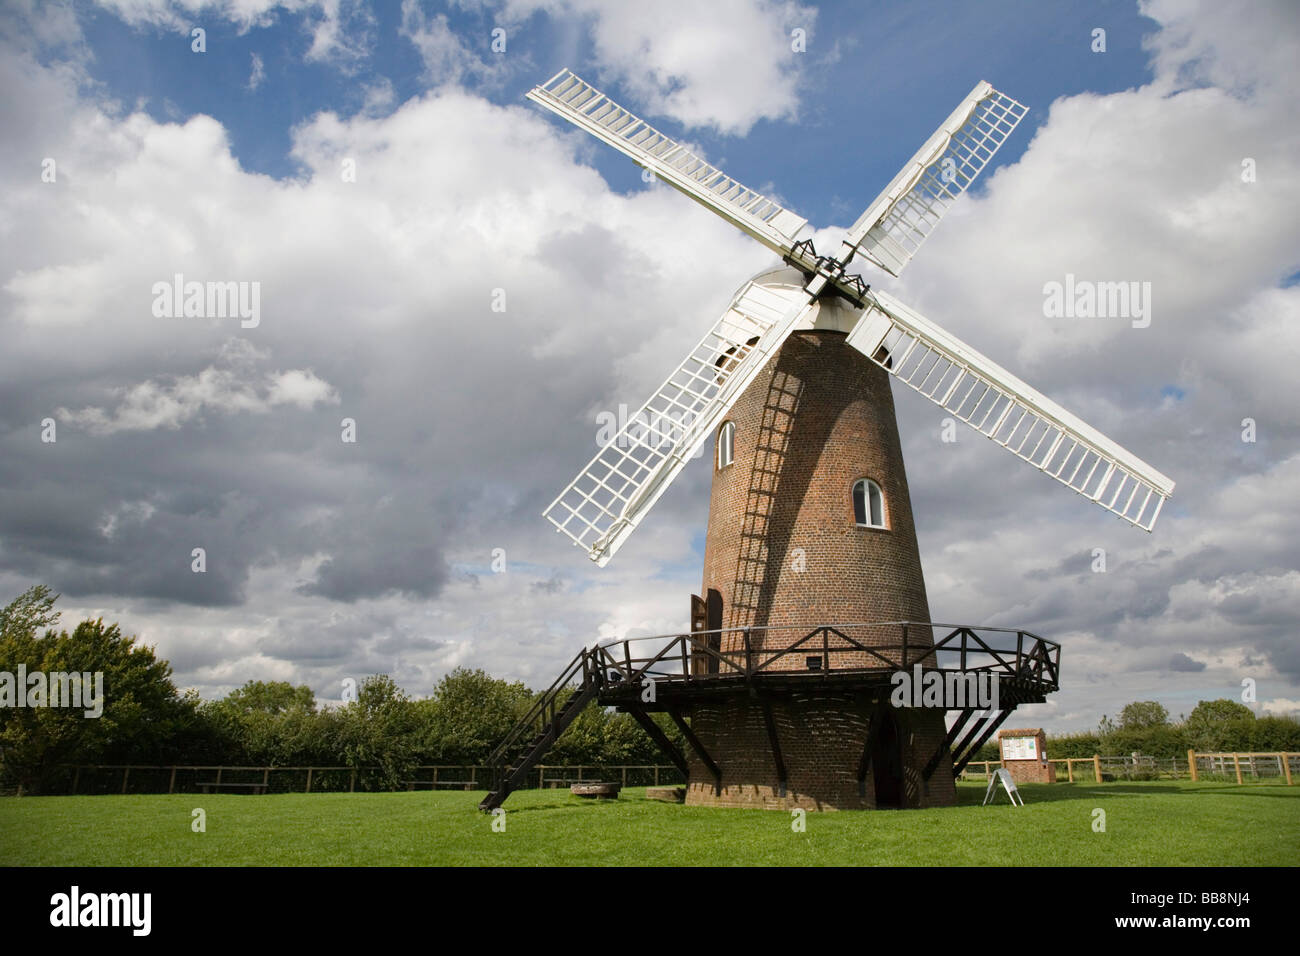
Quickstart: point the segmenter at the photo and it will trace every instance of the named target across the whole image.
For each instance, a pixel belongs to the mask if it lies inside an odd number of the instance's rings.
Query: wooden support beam
[[[960,773],[972,757],[1013,712],[1014,707],[1009,707],[1001,710],[995,721],[987,722],[984,730],[975,742],[964,755],[960,757],[958,764],[954,766],[954,776]],[[980,727],[976,723],[976,728]]]
[[[767,698],[763,698],[761,703],[765,724],[778,777],[778,796],[784,798],[787,794],[787,774],[781,750],[773,713]]]
[[[970,746],[980,732],[982,725],[980,721],[976,720],[961,740],[951,749],[954,756],[954,779],[958,775],[974,755],[979,748]],[[958,760],[964,753],[967,759],[961,762],[961,768],[957,766]]]
[[[720,796],[722,788],[722,771],[708,753],[691,729],[685,722],[678,709],[673,708],[668,711],[670,717],[692,749],[709,770],[715,780],[715,795]]]
[[[924,768],[922,776],[924,781],[928,782],[941,761],[944,753],[949,752],[953,742],[961,732],[970,718],[975,712],[975,708],[967,708],[962,710],[958,719],[948,731],[944,740],[940,742],[932,756]]]
[[[671,741],[649,714],[642,709],[628,707],[627,711],[638,723],[666,757],[682,772],[683,776],[689,780],[689,768],[685,757]],[[624,783],[626,779],[626,768],[624,768]]]

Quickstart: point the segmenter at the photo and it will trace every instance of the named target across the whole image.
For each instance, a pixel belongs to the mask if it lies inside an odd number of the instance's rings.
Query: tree
[[[260,713],[276,715],[295,708],[301,708],[314,712],[316,704],[314,693],[307,684],[296,687],[285,681],[267,682],[250,680],[242,687],[230,693],[224,701],[230,708],[241,713]]]
[[[287,682],[250,681],[221,700],[205,704],[202,713],[215,738],[221,741],[222,761],[275,766],[318,761],[336,762],[330,754],[325,729],[326,721],[317,713],[315,697],[308,685],[295,687]]]
[[[416,705],[420,729],[420,750],[424,758],[432,762],[473,764],[482,762],[523,716],[533,702],[533,694],[524,684],[494,678],[479,669],[456,668],[441,679],[430,698]]]
[[[409,698],[388,675],[374,675],[365,679],[360,687],[357,699],[335,712],[335,745],[345,764],[351,768],[379,767],[380,781],[385,786],[396,790],[417,765],[415,744],[416,712]]]
[[[1188,717],[1184,725],[1192,747],[1203,752],[1214,752],[1249,748],[1247,741],[1253,733],[1254,713],[1242,703],[1224,698],[1211,701],[1200,701]]]
[[[37,585],[0,611],[0,672],[15,676],[22,668],[28,675],[29,687],[11,686],[31,703],[32,688],[46,687],[39,706],[0,706],[0,746],[4,777],[36,793],[62,775],[64,765],[74,762],[161,762],[174,756],[174,742],[194,727],[196,698],[180,695],[171,680],[171,665],[157,658],[153,648],[141,645],[101,619],[82,621],[72,632],[49,629],[40,637],[35,632],[56,622],[53,604],[58,596]],[[81,706],[68,706],[67,696],[74,683],[57,675],[81,676]],[[54,686],[61,688],[56,702]]]
[[[1126,730],[1138,730],[1168,725],[1168,715],[1166,708],[1156,701],[1136,701],[1126,705],[1121,712],[1119,727]]]
[[[56,623],[60,613],[53,610],[53,606],[60,595],[53,595],[45,585],[34,585],[0,611],[0,633],[6,637],[20,637],[35,638],[39,629],[51,627]]]

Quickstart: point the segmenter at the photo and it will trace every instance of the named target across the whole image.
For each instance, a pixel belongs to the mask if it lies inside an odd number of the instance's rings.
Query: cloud
[[[251,91],[256,90],[261,84],[265,77],[265,73],[264,64],[261,56],[254,52],[251,55],[251,72],[247,84],[247,88]]]
[[[304,56],[307,61],[331,63],[349,72],[369,56],[375,42],[374,17],[364,0],[95,0],[98,5],[110,11],[126,23],[137,28],[146,26],[188,33],[193,27],[216,21],[231,23],[241,34],[271,25],[281,13],[301,18],[310,42]],[[253,78],[258,78],[260,58],[254,58]],[[259,85],[250,78],[250,89]]]
[[[689,128],[711,128],[726,134],[745,135],[759,120],[793,119],[800,102],[800,54],[793,50],[792,30],[801,28],[811,42],[818,13],[814,7],[774,0],[722,0],[709,5],[705,16],[696,2],[681,0],[651,4],[606,3],[601,0],[509,0],[504,14],[521,19],[541,9],[555,17],[579,17],[589,22],[600,83],[620,82],[636,98],[635,112],[669,116]]]
[[[414,45],[424,64],[426,80],[432,85],[461,82],[470,76],[480,78],[500,74],[503,60],[494,64],[477,57],[465,43],[451,28],[446,14],[428,15],[419,0],[402,0],[400,33]]]
[[[1197,673],[1205,670],[1207,665],[1203,662],[1197,661],[1182,652],[1177,652],[1169,659],[1169,670],[1180,672]]]
[[[210,366],[192,376],[178,376],[166,383],[150,381],[115,389],[121,400],[113,410],[93,406],[74,411],[60,407],[55,411],[60,420],[101,436],[124,431],[144,431],[161,428],[176,429],[205,412],[265,414],[279,405],[290,405],[306,410],[319,403],[337,404],[339,400],[333,388],[308,369],[263,374],[260,382],[244,381],[235,370]]]
[[[0,396],[0,581],[47,580],[64,594],[65,615],[103,611],[177,661],[179,679],[211,692],[251,676],[294,674],[336,694],[335,676],[390,669],[419,693],[453,660],[548,683],[553,662],[608,626],[606,619],[668,560],[691,554],[688,527],[702,521],[703,497],[675,492],[663,501],[664,522],[643,534],[643,549],[578,603],[558,582],[586,563],[537,518],[542,506],[594,450],[598,412],[643,393],[725,305],[732,291],[693,267],[702,248],[728,273],[744,277],[766,262],[766,252],[661,185],[620,196],[579,160],[575,140],[532,109],[498,106],[452,86],[410,99],[385,115],[319,113],[291,132],[301,176],[279,181],[241,169],[224,126],[206,115],[167,123],[102,104],[49,66],[14,71],[13,98],[40,102],[14,130],[19,142],[38,127],[61,169],[57,185],[19,177],[0,202],[22,225],[3,241]],[[152,284],[176,273],[262,283],[262,322],[249,330],[227,319],[157,319],[150,306]],[[349,621],[330,659],[296,658],[303,641],[284,636],[301,622],[304,635],[337,619]],[[512,555],[510,574],[483,576],[477,588],[448,567],[487,561],[498,546]],[[649,603],[628,626],[674,630],[685,610]],[[32,439],[51,410],[61,419],[57,444]],[[356,443],[339,441],[342,417],[356,420]],[[707,466],[683,478],[682,489],[707,484]],[[195,547],[206,550],[207,573],[190,570]],[[508,292],[508,311],[491,311],[496,288]],[[221,609],[201,625],[184,608]],[[355,182],[339,175],[346,159],[355,162]]]

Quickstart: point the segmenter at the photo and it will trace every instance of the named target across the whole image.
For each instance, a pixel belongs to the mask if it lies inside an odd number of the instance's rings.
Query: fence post
[[[656,787],[659,786],[659,766],[655,764],[654,769],[654,784]],[[1288,783],[1290,782],[1289,777],[1289,770],[1288,773]]]
[[[1284,751],[1281,756],[1287,786],[1292,786],[1292,779],[1290,767],[1290,754]]]
[[[176,767],[174,764],[171,768],[168,793],[173,795],[174,791],[174,786],[176,771]]]
[[[627,788],[627,767],[623,765],[622,770],[622,782],[621,784],[623,788]]]
[[[1190,777],[1191,781],[1195,782],[1199,780],[1196,761],[1196,757],[1194,749],[1189,749],[1187,753]]]
[[[124,768],[123,780],[121,792],[123,794],[127,794],[127,789],[130,769],[129,765]]]
[[[262,785],[264,794],[269,788],[269,767],[265,767],[264,770]],[[174,767],[173,772],[174,774]]]
[[[75,768],[74,779],[72,787],[72,792],[74,795],[77,791],[79,782],[80,767],[79,765]],[[1288,775],[1288,784],[1289,782],[1289,773]]]
[[[311,789],[313,770],[314,768],[308,766],[307,771],[308,771],[306,783],[306,787],[305,792],[310,794]]]
[[[1102,772],[1101,768],[1100,757],[1098,754],[1094,754],[1093,760],[1094,766],[1095,778],[1097,783],[1102,783]]]
[[[1073,758],[1067,758],[1067,767],[1068,783],[1074,783],[1073,764]]]
[[[539,790],[544,790],[544,766],[539,765],[538,771],[539,773],[539,782],[538,786]]]
[[[349,792],[355,792],[356,769],[352,768],[350,775],[350,779]]]
[[[1236,777],[1236,781],[1239,786],[1243,784],[1239,755],[1235,752],[1233,755]]]
[[[476,773],[477,767],[472,765],[471,769],[470,780],[472,786],[476,783]]]

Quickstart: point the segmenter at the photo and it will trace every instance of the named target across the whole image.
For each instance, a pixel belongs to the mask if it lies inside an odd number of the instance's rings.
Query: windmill
[[[1058,686],[1059,646],[1025,632],[931,624],[889,382],[890,375],[1043,473],[1136,527],[1151,531],[1174,486],[1171,480],[915,310],[847,270],[859,258],[896,277],[1022,119],[1028,108],[981,81],[853,224],[834,256],[818,254],[811,240],[796,239],[807,220],[740,184],[565,69],[528,93],[530,99],[600,139],[775,252],[784,264],[746,281],[721,316],[652,396],[545,510],[545,517],[602,567],[619,550],[691,458],[713,437],[715,454],[702,594],[692,597],[692,632],[645,645],[622,641],[584,651],[494,756],[500,773],[485,806],[498,804],[583,705],[594,698],[632,713],[663,748],[672,746],[648,715],[653,709],[669,713],[691,752],[669,753],[689,777],[688,802],[726,805],[919,806],[953,802],[952,778],[1018,703],[1039,701]],[[997,711],[961,706],[950,728],[939,709],[886,707],[887,675],[911,668],[976,678],[997,671],[1005,691]],[[647,702],[633,693],[649,681],[656,689]]]

